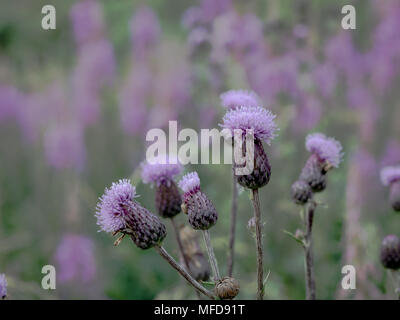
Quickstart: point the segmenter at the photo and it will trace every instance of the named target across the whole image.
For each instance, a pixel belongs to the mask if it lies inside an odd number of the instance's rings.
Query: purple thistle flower
[[[105,189],[104,195],[100,198],[100,202],[98,203],[96,212],[97,222],[103,232],[117,232],[126,228],[126,221],[125,217],[131,213],[131,211],[126,209],[131,206],[133,201],[136,196],[136,189],[130,182],[130,180],[124,179],[118,181],[118,183],[113,183],[110,189]]]
[[[337,168],[342,160],[343,155],[342,151],[342,147],[340,143],[336,140],[334,138],[328,137],[321,133],[315,133],[309,134],[306,138],[306,149],[317,156],[319,160],[323,162],[327,162],[331,165]]]
[[[5,275],[6,274],[0,274],[0,299],[2,299],[6,297],[7,293],[7,281]]]
[[[142,178],[143,182],[147,184],[149,183],[158,185],[163,182],[170,180],[173,180],[174,177],[182,172],[183,166],[177,160],[173,164],[172,157],[166,156],[165,160],[161,157],[160,157],[151,162],[145,162],[141,164],[142,174]]]
[[[390,166],[384,167],[381,171],[380,175],[382,184],[385,186],[389,186],[391,184],[400,180],[400,165],[396,166]]]
[[[96,211],[97,223],[103,231],[115,233],[119,232],[130,235],[134,243],[141,249],[147,249],[160,244],[166,235],[166,228],[159,218],[136,202],[134,199],[136,195],[135,187],[131,185],[130,180],[124,179],[117,183],[113,183],[110,189],[106,188],[104,194],[97,205]]]
[[[232,90],[225,92],[220,95],[221,105],[227,109],[229,110],[232,109],[236,109],[242,106],[247,106],[254,107],[259,106],[259,99],[257,95],[252,91],[242,90]]]
[[[245,132],[248,130],[253,130],[255,138],[264,141],[268,144],[270,144],[271,140],[276,137],[276,131],[279,129],[276,125],[274,120],[276,116],[270,112],[270,111],[258,106],[257,107],[243,106],[237,109],[228,111],[223,118],[223,123],[221,127],[229,129],[233,132],[233,130],[237,129],[241,129]]]
[[[183,190],[185,194],[193,194],[200,190],[200,180],[198,175],[197,172],[192,172],[183,176],[178,185]]]
[[[191,172],[182,177],[181,181],[179,182],[179,186],[184,192],[184,212],[188,215],[189,223],[194,229],[199,230],[206,230],[213,226],[217,221],[218,217],[217,212],[213,204],[208,198],[200,189],[200,180],[197,172]]]
[[[90,238],[83,236],[72,234],[66,234],[62,239],[55,253],[55,259],[57,263],[57,276],[59,281],[63,283],[73,280],[76,280],[82,282],[89,282],[94,279],[96,272],[96,266],[94,252],[94,246],[93,242]]]
[[[157,45],[159,41],[161,33],[161,28],[158,19],[156,15],[152,9],[148,7],[142,7],[137,9],[135,13],[130,22],[131,38],[135,52],[141,56],[139,57],[144,57],[148,51],[150,49]]]

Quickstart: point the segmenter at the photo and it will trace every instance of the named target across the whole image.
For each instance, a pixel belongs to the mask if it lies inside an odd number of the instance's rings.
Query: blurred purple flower
[[[122,126],[126,133],[133,135],[137,134],[145,128],[148,116],[147,104],[152,90],[153,81],[151,73],[147,66],[138,64],[134,66],[128,80],[123,85],[119,94],[119,98],[120,114]]]
[[[313,76],[315,84],[320,94],[325,98],[330,98],[334,92],[337,82],[337,70],[331,65],[327,63],[319,65],[313,70]]]
[[[159,184],[165,181],[173,180],[173,178],[181,173],[184,167],[178,162],[178,159],[170,157],[166,154],[165,157],[161,157],[154,159],[151,163],[147,162],[143,162],[141,165],[142,174],[141,174],[143,182],[147,184]]]
[[[0,274],[0,299],[6,297],[7,293],[7,281],[5,275],[6,274]]]
[[[73,5],[70,12],[70,17],[73,29],[75,39],[78,45],[81,45],[90,41],[98,38],[104,32],[104,28],[103,15],[102,10],[99,4],[96,0],[83,0]]]
[[[394,140],[390,140],[387,144],[385,151],[382,157],[381,164],[381,166],[392,166],[400,163],[400,143]]]
[[[260,105],[260,103],[259,99],[255,93],[251,91],[243,90],[230,90],[226,92],[225,92],[220,95],[221,104],[224,108],[229,109],[234,109],[238,108],[242,106],[252,106],[254,107]]]
[[[19,92],[17,88],[7,85],[0,85],[0,121],[7,120],[14,117],[15,118],[19,108],[21,108],[21,104],[23,100],[23,95]]]
[[[84,165],[86,154],[84,139],[84,133],[81,127],[73,123],[62,123],[64,124],[52,125],[46,131],[44,137],[44,142],[45,154],[48,164],[57,169],[63,169],[70,168],[78,170],[82,169]]]
[[[244,106],[237,109],[227,111],[227,112],[223,118],[223,124],[220,126],[232,130],[232,135],[235,129],[240,129],[245,132],[250,129],[254,131],[254,138],[265,141],[268,145],[276,136],[276,132],[278,128],[274,120],[276,116],[269,111],[261,107],[256,107]]]
[[[202,25],[203,21],[202,20],[202,11],[200,7],[189,7],[184,13],[182,17],[182,24],[186,29],[190,30],[201,25]]]
[[[131,38],[135,54],[136,54],[141,58],[145,57],[158,43],[161,35],[161,27],[157,17],[153,10],[149,7],[139,7],[135,12],[130,22]]]
[[[96,272],[96,265],[94,253],[94,246],[93,241],[89,238],[84,236],[72,234],[66,234],[62,239],[55,253],[55,258],[57,265],[57,280],[63,283],[65,283],[73,280],[86,283],[91,281],[94,279]]]
[[[396,165],[398,166],[388,166],[381,169],[380,178],[381,176],[381,181],[384,186],[388,186],[392,183],[400,180],[400,165]]]
[[[201,7],[202,13],[202,18],[205,23],[209,23],[211,22],[218,16],[229,10],[232,6],[232,0],[201,0],[200,9]]]
[[[343,155],[342,151],[342,147],[340,143],[336,140],[334,138],[328,137],[321,133],[315,133],[309,134],[306,138],[306,149],[313,154],[317,156],[320,161],[327,161],[333,166],[337,168],[342,160]]]
[[[295,106],[296,110],[296,114],[294,120],[294,128],[299,131],[309,130],[315,127],[318,123],[321,117],[322,111],[322,107],[321,103],[318,98],[310,94],[303,94],[299,100],[298,104]]]

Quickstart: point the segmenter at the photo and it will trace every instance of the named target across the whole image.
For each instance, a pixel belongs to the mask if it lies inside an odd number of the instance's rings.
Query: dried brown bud
[[[225,277],[220,280],[217,283],[215,287],[215,293],[220,299],[225,300],[231,300],[235,298],[239,292],[240,286],[239,287],[239,282],[235,279],[231,277]]]

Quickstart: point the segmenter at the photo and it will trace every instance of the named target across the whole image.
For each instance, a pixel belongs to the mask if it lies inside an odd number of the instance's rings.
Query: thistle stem
[[[236,177],[234,172],[234,168],[232,168],[232,182],[233,180],[232,189],[232,197],[231,218],[230,238],[229,243],[228,264],[228,276],[230,277],[232,276],[234,261],[234,255],[235,235],[236,231],[237,209],[237,200],[238,194]]]
[[[252,189],[252,202],[254,211],[255,225],[256,236],[257,258],[257,300],[263,300],[264,296],[264,290],[263,267],[263,256],[262,235],[261,226],[262,226],[260,206],[259,196],[258,189]]]
[[[210,262],[211,267],[213,272],[214,277],[214,281],[217,281],[221,279],[218,267],[217,259],[216,259],[213,248],[211,242],[210,234],[208,230],[203,230],[203,235],[208,254]]]
[[[173,217],[170,220],[173,227],[175,233],[176,239],[180,253],[181,257],[182,257],[183,263],[187,271],[190,273],[188,259],[184,251],[184,249],[179,232],[179,229]]]
[[[209,291],[202,286],[194,279],[192,277],[189,273],[176,262],[162,246],[154,246],[155,250],[177,271],[185,278],[187,282],[191,285],[198,291],[211,299],[215,299],[215,296]]]
[[[312,244],[312,228],[314,215],[316,204],[313,200],[307,206],[305,221],[306,227],[306,232],[304,241],[305,261],[305,266],[306,288],[306,296],[307,300],[316,300],[316,291],[314,269],[313,255]]]
[[[393,283],[395,290],[395,294],[396,294],[398,299],[400,300],[400,271],[396,270],[390,270],[390,273],[392,277]]]

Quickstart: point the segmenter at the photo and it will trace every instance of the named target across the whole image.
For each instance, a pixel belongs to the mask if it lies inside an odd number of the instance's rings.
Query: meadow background
[[[321,299],[394,299],[394,293],[387,274],[379,262],[379,246],[385,234],[399,234],[400,216],[393,213],[388,202],[388,190],[380,184],[379,172],[383,165],[400,164],[400,36],[400,1],[198,0],[154,0],[82,1],[0,0],[0,273],[7,274],[9,299],[196,299],[194,292],[153,250],[141,251],[126,239],[116,248],[111,236],[98,231],[94,215],[97,199],[112,182],[129,176],[137,187],[140,203],[154,212],[154,190],[141,182],[139,164],[145,157],[147,131],[152,128],[168,129],[168,120],[177,120],[179,128],[217,128],[224,113],[218,96],[228,89],[251,89],[259,95],[264,106],[276,114],[280,133],[267,150],[272,168],[272,180],[260,192],[264,229],[265,266],[270,272],[266,290],[266,299],[304,299],[303,249],[282,230],[294,231],[301,226],[298,207],[290,200],[290,186],[297,178],[308,156],[303,143],[307,133],[320,131],[342,142],[345,154],[340,167],[329,174],[327,190],[317,196],[326,206],[318,208],[314,224],[314,244],[317,297]],[[231,169],[229,165],[190,165],[184,171],[198,170],[202,188],[216,206],[220,218],[211,233],[222,274],[226,269],[231,200]],[[247,191],[241,191],[239,205],[234,275],[241,283],[240,299],[254,299],[256,291],[256,257],[254,240],[246,224],[253,214]],[[350,263],[357,268],[357,291],[341,290],[341,267]],[[57,289],[46,291],[40,288],[42,265],[53,264],[57,270]],[[57,29],[46,31],[41,28],[41,7],[52,3],[57,9]],[[342,30],[341,7],[352,3],[357,11],[357,30]],[[169,234],[163,243],[176,258],[178,253],[171,225],[166,223]],[[187,223],[185,215],[179,214],[179,224]]]

